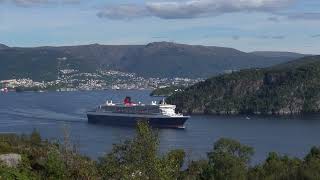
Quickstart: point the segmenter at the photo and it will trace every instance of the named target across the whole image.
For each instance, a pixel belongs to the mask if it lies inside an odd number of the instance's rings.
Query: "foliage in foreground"
[[[320,148],[313,147],[306,157],[302,159],[283,156],[276,153],[270,153],[263,163],[253,166],[250,165],[250,161],[254,153],[254,149],[246,145],[241,144],[235,140],[222,138],[215,143],[212,150],[208,153],[207,158],[195,161],[185,163],[185,152],[182,150],[173,150],[161,155],[158,151],[159,147],[159,139],[157,133],[150,128],[146,122],[138,123],[136,135],[131,139],[115,145],[110,153],[101,158],[97,161],[92,160],[79,154],[76,148],[66,140],[62,143],[55,143],[40,139],[40,135],[35,130],[30,136],[4,135],[0,135],[0,154],[13,153],[17,153],[22,155],[22,161],[18,167],[14,168],[7,167],[3,164],[0,165],[0,179],[15,179],[19,180],[38,179],[99,179],[118,180],[122,179],[155,180],[214,180],[312,180],[320,180]]]

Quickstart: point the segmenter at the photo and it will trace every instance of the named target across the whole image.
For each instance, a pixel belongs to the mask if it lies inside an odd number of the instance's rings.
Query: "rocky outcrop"
[[[0,162],[5,165],[9,167],[16,167],[20,164],[21,160],[22,160],[21,155],[17,154],[2,154],[4,155],[0,155]]]

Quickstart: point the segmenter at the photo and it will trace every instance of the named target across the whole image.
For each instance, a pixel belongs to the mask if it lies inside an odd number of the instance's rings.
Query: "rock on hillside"
[[[17,154],[2,154],[4,155],[0,155],[0,161],[5,165],[9,167],[17,167],[21,161],[21,155]]]

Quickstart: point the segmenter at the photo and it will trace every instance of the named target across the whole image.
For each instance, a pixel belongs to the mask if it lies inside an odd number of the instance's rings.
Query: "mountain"
[[[259,56],[268,57],[278,57],[291,58],[296,59],[301,58],[306,56],[308,55],[298,53],[290,52],[285,52],[269,51],[254,51],[256,52],[251,52],[251,54],[254,54]]]
[[[21,78],[28,77],[38,81],[47,80],[56,80],[61,69],[74,69],[80,72],[94,72],[97,70],[115,70],[135,73],[141,76],[148,77],[176,77],[205,78],[225,72],[254,67],[264,67],[289,61],[296,58],[282,56],[280,57],[267,57],[245,52],[230,48],[209,46],[189,45],[166,42],[156,42],[145,45],[103,45],[97,44],[74,46],[51,47],[47,46],[45,47],[25,48],[1,46],[0,51],[0,79]]]
[[[182,92],[178,92],[167,98],[167,101],[177,105],[178,110],[189,113],[222,114],[292,114],[310,112],[320,112],[320,56],[310,56],[298,60],[267,68],[261,69],[250,69],[211,78],[187,88]]]
[[[137,73],[143,76],[168,77],[209,77],[216,74],[223,73],[226,71],[235,70],[252,67],[263,67],[286,61],[281,58],[269,58],[258,56],[243,52],[230,48],[207,46],[196,46],[163,42],[159,42],[157,43],[151,43],[140,48],[138,52],[129,54],[123,57],[120,64],[116,68],[123,71],[129,71]]]
[[[0,51],[1,49],[5,49],[9,48],[9,47],[3,44],[0,44]]]

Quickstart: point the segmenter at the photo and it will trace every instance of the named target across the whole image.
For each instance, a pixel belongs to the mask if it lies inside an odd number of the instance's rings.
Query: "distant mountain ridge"
[[[286,57],[289,58],[287,57],[297,58],[295,59],[301,58],[306,56],[310,56],[312,55],[307,55],[298,53],[290,52],[286,52],[270,51],[255,51],[250,53],[253,54],[260,56],[269,57]]]
[[[30,48],[8,47],[4,45],[0,46],[0,79],[21,78],[29,77],[35,80],[56,80],[60,69],[75,69],[81,72],[93,72],[99,69],[115,70],[134,73],[146,77],[175,77],[204,78],[229,71],[255,67],[265,67],[280,63],[287,62],[297,58],[291,56],[271,57],[267,57],[241,51],[231,48],[208,46],[179,44],[167,42],[156,42],[145,45],[103,45],[97,44],[73,46],[50,47],[50,46]]]
[[[5,49],[10,48],[4,44],[0,44],[0,51],[1,49]]]

